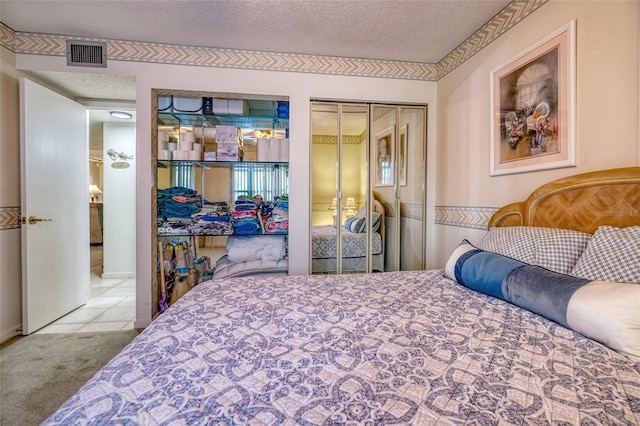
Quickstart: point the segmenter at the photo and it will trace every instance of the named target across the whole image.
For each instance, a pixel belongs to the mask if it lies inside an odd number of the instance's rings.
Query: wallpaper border
[[[487,207],[448,206],[435,206],[435,218],[434,222],[437,224],[477,229],[487,230],[488,222],[491,217],[499,208]]]
[[[0,230],[6,230],[20,228],[21,226],[21,207],[0,207]]]
[[[12,29],[0,22],[0,44],[18,54],[29,54],[53,56],[66,56],[66,39],[107,42],[108,60],[244,69],[370,77],[431,81],[436,81],[452,71],[548,1],[549,0],[514,0],[466,40],[436,64],[396,61],[371,60],[367,59],[280,53],[201,47],[119,40],[74,37],[59,35],[19,32]]]

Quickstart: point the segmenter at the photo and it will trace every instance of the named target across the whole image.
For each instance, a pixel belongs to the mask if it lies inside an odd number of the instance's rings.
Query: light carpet
[[[125,330],[112,332],[57,334],[35,334],[28,336],[18,336],[0,345],[0,425],[38,425],[53,413],[89,379],[139,334],[140,330]]]

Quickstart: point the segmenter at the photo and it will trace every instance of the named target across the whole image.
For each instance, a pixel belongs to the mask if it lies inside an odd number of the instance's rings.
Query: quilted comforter
[[[337,251],[337,230],[331,225],[325,225],[321,226],[316,226],[312,227],[312,259],[335,259]],[[343,230],[341,234],[342,238],[342,248],[343,258],[361,258],[366,256],[367,233],[354,233],[349,231]],[[379,233],[373,233],[372,255],[377,255],[382,253],[382,239]]]
[[[43,424],[169,424],[173,425],[236,424],[266,425],[379,424],[608,424],[632,425],[640,423],[640,362],[624,356],[596,342],[526,310],[469,289],[443,277],[442,270],[391,273],[276,277],[250,277],[202,283],[175,303],[65,403]]]

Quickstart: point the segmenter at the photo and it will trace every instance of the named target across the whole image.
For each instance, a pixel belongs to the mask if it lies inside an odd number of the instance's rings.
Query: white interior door
[[[22,239],[23,334],[29,334],[84,304],[88,300],[90,283],[88,166],[88,137],[87,112],[85,107],[31,81],[23,78],[20,82],[21,110],[21,179]]]

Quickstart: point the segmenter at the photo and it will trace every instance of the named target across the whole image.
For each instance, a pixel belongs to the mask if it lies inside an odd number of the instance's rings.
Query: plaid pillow
[[[572,230],[540,227],[514,226],[512,227],[500,227],[492,228],[484,238],[477,244],[478,248],[513,258],[522,262],[543,267],[552,271],[569,275],[591,238],[590,234]]]
[[[593,280],[640,284],[640,226],[621,228],[606,226],[600,226],[596,231],[583,254],[578,260],[571,274],[586,279]]]

